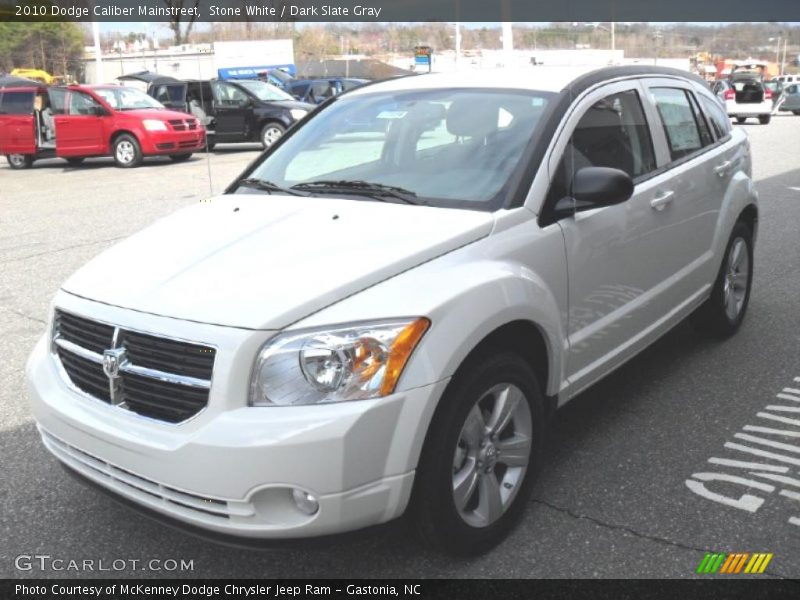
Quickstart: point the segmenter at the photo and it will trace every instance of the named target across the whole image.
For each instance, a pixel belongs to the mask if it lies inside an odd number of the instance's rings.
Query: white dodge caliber
[[[748,307],[758,213],[748,140],[728,119],[703,82],[683,72],[658,67],[614,67],[583,73],[544,68],[521,72],[415,76],[365,86],[330,100],[261,156],[222,195],[166,217],[95,258],[67,281],[54,299],[51,324],[31,355],[27,372],[33,409],[44,444],[72,473],[163,519],[207,535],[252,540],[322,536],[383,523],[407,513],[427,542],[454,553],[481,553],[501,540],[523,513],[541,459],[549,415],[579,392],[616,368],[692,313],[698,324],[723,337],[737,331]]]

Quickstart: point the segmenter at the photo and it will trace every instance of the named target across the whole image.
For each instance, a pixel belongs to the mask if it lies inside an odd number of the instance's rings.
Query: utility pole
[[[94,46],[95,58],[95,83],[103,83],[105,80],[103,73],[102,53],[100,44],[99,23],[93,20],[92,25]]]
[[[615,21],[611,21],[610,25],[611,41],[611,50],[614,51],[615,49]]]
[[[788,35],[787,38],[784,38],[784,42],[782,59],[780,63],[780,75],[784,75],[784,71],[786,59],[787,47],[788,39]]]

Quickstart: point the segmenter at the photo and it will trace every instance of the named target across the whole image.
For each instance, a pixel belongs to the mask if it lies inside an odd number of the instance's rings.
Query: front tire
[[[270,147],[282,137],[285,132],[285,128],[280,123],[274,122],[270,122],[265,124],[261,131],[260,140],[264,149],[268,149]]]
[[[792,113],[795,115],[800,116],[800,110],[792,110]]]
[[[10,168],[15,169],[26,169],[31,167],[33,163],[33,159],[30,155],[16,154],[11,154],[6,156]]]
[[[113,155],[116,165],[121,168],[133,168],[138,166],[142,163],[143,157],[140,145],[135,137],[129,134],[122,134],[115,139],[113,146]]]
[[[768,115],[761,115],[758,117],[759,121],[760,124],[765,125],[770,123],[771,119],[771,115],[767,114]]]
[[[746,224],[740,221],[734,227],[728,242],[721,266],[710,297],[692,316],[693,323],[700,329],[719,337],[727,337],[733,335],[739,328],[745,316],[749,302],[753,270],[753,243],[752,232]]]
[[[738,124],[742,124],[745,123],[746,119],[746,117],[736,117],[736,120]]]
[[[430,427],[417,470],[412,498],[412,513],[421,537],[428,545],[451,554],[464,556],[483,553],[502,541],[520,519],[527,504],[542,455],[545,417],[544,401],[536,377],[528,364],[517,354],[495,351],[483,353],[465,363],[447,387]]]

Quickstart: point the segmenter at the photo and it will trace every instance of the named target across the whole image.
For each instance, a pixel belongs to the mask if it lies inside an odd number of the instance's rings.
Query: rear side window
[[[28,114],[32,114],[34,101],[34,92],[23,92],[5,91],[0,99],[0,114],[9,114],[13,115]]]
[[[716,100],[700,95],[699,100],[707,116],[710,126],[717,140],[726,137],[730,131],[730,121],[725,112]]]
[[[708,143],[698,123],[698,116],[693,108],[688,94],[685,90],[677,88],[650,88],[660,116],[669,147],[671,159],[675,161],[690,155],[699,150]]]

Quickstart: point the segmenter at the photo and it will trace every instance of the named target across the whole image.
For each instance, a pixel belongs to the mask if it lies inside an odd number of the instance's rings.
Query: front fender
[[[514,321],[529,321],[537,327],[543,336],[548,353],[548,381],[543,383],[548,395],[557,395],[563,376],[563,357],[566,348],[565,321],[567,274],[561,232],[556,226],[542,230],[528,221],[504,231],[501,236],[495,234],[403,273],[337,303],[295,324],[291,328],[314,327],[372,319],[381,319],[408,316],[425,316],[431,320],[431,326],[409,362],[398,384],[398,391],[430,384],[451,377],[470,352],[487,336],[499,327]]]

